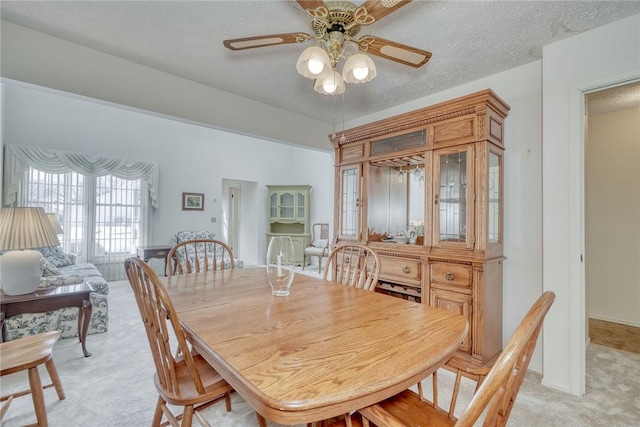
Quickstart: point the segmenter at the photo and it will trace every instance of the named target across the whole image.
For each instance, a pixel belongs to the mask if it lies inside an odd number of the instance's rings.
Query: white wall
[[[158,117],[153,115],[98,103],[46,89],[6,82],[1,85],[4,92],[2,124],[5,144],[21,144],[119,158],[126,158],[157,162],[160,168],[159,208],[152,213],[150,244],[163,244],[168,242],[172,234],[180,230],[210,230],[222,237],[221,220],[211,224],[211,216],[221,219],[223,179],[257,182],[256,190],[246,196],[253,197],[257,212],[247,212],[255,223],[252,246],[244,241],[245,252],[237,254],[247,262],[254,263],[263,260],[266,249],[267,214],[266,209],[266,185],[281,184],[307,184],[312,186],[311,220],[331,219],[333,211],[333,164],[331,154],[268,141]],[[181,192],[205,192],[205,210],[201,211],[181,211]]]
[[[584,200],[583,193],[584,161],[583,144],[584,138],[583,93],[612,84],[624,82],[640,77],[640,14],[630,17],[566,39],[543,48],[543,195],[544,289],[554,291],[557,298],[546,319],[543,334],[544,384],[578,395],[585,393],[585,323],[584,268],[580,258],[584,251]]]
[[[298,144],[303,137],[308,145],[325,148],[331,128],[327,124],[314,119],[244,98],[138,64],[8,22],[2,21],[0,31],[2,66],[0,70],[3,77],[105,100],[186,120],[261,138]]]
[[[585,145],[585,187],[586,251],[585,276],[587,309],[588,317],[640,327],[640,239],[640,107],[602,114],[588,116],[588,127]]]

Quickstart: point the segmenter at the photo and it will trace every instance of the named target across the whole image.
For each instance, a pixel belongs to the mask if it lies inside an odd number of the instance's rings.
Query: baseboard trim
[[[588,315],[588,318],[598,320],[625,325],[635,327],[639,327],[640,329],[640,322],[636,322],[624,320],[610,318],[605,316],[592,315]]]

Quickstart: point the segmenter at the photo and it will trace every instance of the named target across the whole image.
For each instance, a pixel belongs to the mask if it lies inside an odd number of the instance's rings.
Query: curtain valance
[[[22,145],[6,145],[5,150],[4,163],[4,205],[10,205],[15,202],[20,183],[23,179],[25,170],[30,167],[46,172],[59,174],[73,171],[84,175],[97,177],[110,174],[122,179],[142,179],[144,187],[148,188],[151,204],[154,208],[158,208],[158,187],[159,169],[156,163],[119,159],[113,159],[100,156],[95,157],[82,154]]]

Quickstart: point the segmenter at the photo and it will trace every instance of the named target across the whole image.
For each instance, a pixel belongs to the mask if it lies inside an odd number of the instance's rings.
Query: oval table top
[[[415,384],[443,365],[454,353],[466,335],[468,327],[467,321],[460,315],[440,309],[299,274],[295,276],[290,295],[285,297],[272,296],[265,268],[247,268],[184,275],[162,278],[189,339],[197,350],[256,411],[271,421],[289,425],[325,419],[365,407],[391,396]]]

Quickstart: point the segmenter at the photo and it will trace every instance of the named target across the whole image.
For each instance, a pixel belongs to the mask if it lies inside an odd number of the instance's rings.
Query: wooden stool
[[[44,388],[55,387],[57,393],[60,400],[66,399],[52,356],[52,349],[60,335],[60,331],[51,331],[44,333],[25,337],[0,344],[0,377],[24,370],[28,370],[30,389],[1,397],[0,401],[7,401],[0,410],[0,419],[7,410],[10,403],[13,398],[31,393],[35,409],[38,427],[48,427],[43,390]],[[43,387],[38,370],[38,366],[44,363],[52,382]]]

